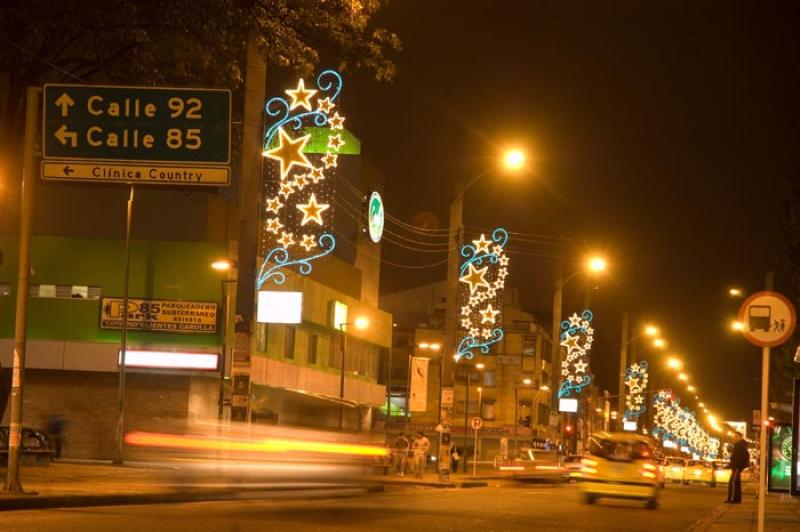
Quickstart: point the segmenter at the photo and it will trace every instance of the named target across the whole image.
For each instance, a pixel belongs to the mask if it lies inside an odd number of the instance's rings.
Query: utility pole
[[[254,309],[259,212],[262,180],[263,105],[266,98],[266,64],[257,45],[257,35],[254,29],[248,38],[246,52],[246,71],[244,97],[243,131],[239,181],[238,222],[238,240],[229,243],[229,248],[236,249],[237,277],[235,303],[235,333],[231,372],[234,383],[234,392],[239,391],[232,400],[231,421],[249,421],[250,358]]]
[[[766,454],[767,454],[767,432],[765,421],[768,420],[768,395],[770,371],[770,347],[762,346],[762,376],[761,399],[761,411],[759,431],[759,447],[760,451],[759,462],[758,502],[757,521],[757,528],[758,532],[763,532],[765,529],[765,516],[766,500],[769,472],[767,468]],[[765,285],[766,290],[771,292],[774,288],[774,272],[769,272],[766,274]]]
[[[623,427],[624,423],[625,401],[625,373],[626,375],[628,353],[629,317],[627,312],[623,312],[622,317],[621,344],[620,353],[619,382],[618,391],[619,395],[618,400],[617,430]]]
[[[561,368],[561,351],[560,340],[562,315],[563,295],[563,288],[564,284],[563,279],[562,265],[560,261],[556,265],[556,271],[552,309],[552,326],[551,333],[552,337],[551,350],[551,367],[552,389],[551,414],[559,417],[559,406],[558,393],[560,388]],[[556,423],[556,435],[560,437],[560,423]]]
[[[23,154],[18,272],[18,281],[16,287],[15,341],[13,357],[9,423],[10,427],[7,475],[5,487],[6,491],[19,493],[24,491],[20,481],[21,437],[22,432],[24,380],[26,349],[28,286],[31,267],[30,260],[32,233],[32,220],[36,180],[35,149],[41,88],[30,86],[27,90]]]

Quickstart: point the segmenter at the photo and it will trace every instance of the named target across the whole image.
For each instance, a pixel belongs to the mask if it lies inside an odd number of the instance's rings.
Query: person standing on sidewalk
[[[395,440],[392,447],[394,464],[396,472],[396,475],[403,477],[407,466],[410,447],[410,444],[405,434],[400,434]]]
[[[430,441],[421,431],[416,433],[416,437],[412,445],[414,456],[413,468],[416,478],[422,478],[425,469],[428,452],[430,448]]]
[[[741,485],[741,474],[743,470],[750,466],[750,459],[746,441],[743,439],[743,435],[737,431],[734,435],[734,443],[730,458],[731,475],[729,480],[728,489],[728,497],[725,503],[741,504],[742,500]]]

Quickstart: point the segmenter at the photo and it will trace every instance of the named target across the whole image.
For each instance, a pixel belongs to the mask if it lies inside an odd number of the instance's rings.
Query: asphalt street
[[[724,499],[724,488],[671,485],[663,491],[658,510],[647,510],[640,503],[623,501],[603,501],[591,506],[582,504],[575,485],[518,484],[495,482],[484,488],[462,489],[399,488],[380,493],[367,493],[356,489],[306,494],[294,493],[268,499],[173,504],[17,511],[0,513],[0,530],[7,532],[73,532],[96,531],[130,532],[189,531],[194,532],[299,531],[467,530],[494,531],[527,530],[585,530],[614,531],[637,530],[684,530],[711,513]]]

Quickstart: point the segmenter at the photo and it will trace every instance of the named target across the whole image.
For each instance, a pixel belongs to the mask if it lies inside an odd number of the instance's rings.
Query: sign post
[[[41,177],[45,180],[127,184],[130,188],[126,214],[126,235],[123,282],[117,433],[117,446],[114,463],[123,463],[126,359],[128,323],[128,284],[130,269],[130,246],[135,184],[178,186],[226,186],[230,184],[231,123],[231,94],[230,90],[180,88],[55,84],[46,84],[43,89]]]
[[[477,467],[478,445],[478,435],[483,423],[482,418],[475,416],[470,421],[470,425],[474,432],[473,464],[473,476],[477,476]]]
[[[794,307],[783,295],[770,291],[762,291],[749,296],[741,305],[738,317],[745,338],[753,344],[762,347],[761,423],[759,428],[760,440],[759,482],[758,493],[758,532],[763,532],[764,526],[768,474],[767,467],[767,433],[763,421],[768,418],[768,399],[770,356],[770,347],[784,344],[792,335],[796,325],[796,316]]]

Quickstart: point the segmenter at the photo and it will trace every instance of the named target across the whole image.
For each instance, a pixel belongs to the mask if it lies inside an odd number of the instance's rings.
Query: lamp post
[[[566,278],[562,280],[561,265],[558,265],[554,289],[552,311],[553,315],[552,330],[551,356],[552,372],[552,380],[554,399],[551,403],[551,411],[556,414],[559,412],[558,407],[558,391],[560,387],[561,348],[560,343],[560,329],[562,320],[563,290],[567,283],[581,273],[599,274],[607,270],[607,260],[599,256],[593,256],[588,258],[585,262],[584,268],[574,272]]]
[[[646,325],[640,333],[630,338],[629,337],[629,317],[627,312],[624,312],[622,316],[621,346],[620,351],[619,382],[618,412],[620,416],[617,429],[619,430],[625,418],[624,414],[625,410],[625,379],[628,361],[628,349],[629,345],[642,336],[646,336],[654,338],[654,345],[657,347],[666,347],[666,342],[661,338],[659,338],[659,328],[653,325]]]
[[[236,268],[236,261],[225,259],[215,260],[210,267],[216,271],[225,272],[229,278],[220,280],[222,295],[222,307],[221,344],[220,373],[218,396],[218,419],[223,421],[224,417],[225,391],[225,381],[227,369],[228,353],[228,333],[230,329],[231,313],[232,308],[230,292],[228,285],[237,283],[236,274],[230,275],[230,272]]]
[[[443,436],[448,427],[444,426],[446,421],[445,410],[450,407],[443,406],[442,396],[444,387],[452,387],[453,379],[454,361],[452,357],[456,351],[457,316],[458,308],[457,304],[460,254],[459,247],[463,222],[463,205],[465,192],[475,183],[487,175],[493,168],[481,172],[468,181],[460,183],[456,188],[450,204],[449,217],[449,231],[446,291],[445,333],[443,345],[444,350],[442,361],[441,374],[439,424],[443,428],[439,433],[439,446],[441,450]],[[511,149],[503,152],[500,166],[509,172],[516,173],[524,169],[526,158],[525,153],[519,149]],[[449,465],[440,460],[439,465],[439,476],[442,480],[449,475]],[[449,460],[449,453],[439,453]]]
[[[363,316],[361,316],[356,318],[354,322],[343,322],[336,325],[341,334],[342,341],[340,372],[340,383],[339,396],[340,400],[338,416],[338,427],[341,431],[343,427],[343,411],[344,395],[345,377],[346,345],[347,340],[346,327],[349,325],[353,325],[360,330],[364,330],[369,327],[369,319]]]
[[[518,457],[518,436],[519,414],[519,391],[520,383],[515,383],[515,397],[514,420],[514,459],[516,460]],[[524,378],[521,384],[525,386],[530,386],[531,382],[532,382],[530,378]]]

